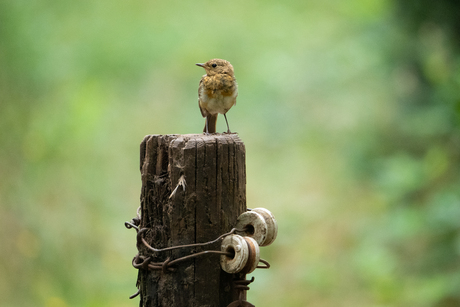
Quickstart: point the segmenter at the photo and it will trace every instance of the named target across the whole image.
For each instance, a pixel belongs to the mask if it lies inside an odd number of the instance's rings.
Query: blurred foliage
[[[138,303],[127,299],[135,290],[136,273],[129,263],[136,251],[134,233],[123,228],[123,222],[135,215],[139,197],[138,146],[145,134],[200,133],[204,124],[197,105],[197,86],[203,71],[193,64],[217,57],[227,59],[234,65],[240,92],[237,105],[227,114],[231,126],[245,142],[247,153],[248,207],[263,206],[272,211],[279,221],[279,238],[262,252],[273,268],[254,272],[257,281],[251,285],[249,300],[258,306],[460,306],[460,266],[460,5],[458,1],[373,0],[279,1],[107,1],[0,0],[0,240],[0,306],[134,306]],[[220,119],[217,126],[222,132],[226,124]]]

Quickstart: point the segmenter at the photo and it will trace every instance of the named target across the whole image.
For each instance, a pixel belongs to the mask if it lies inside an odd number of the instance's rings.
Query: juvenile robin
[[[207,134],[216,132],[216,124],[218,113],[223,114],[225,118],[227,126],[227,133],[231,133],[229,127],[226,114],[231,107],[236,104],[236,98],[238,94],[237,87],[237,83],[234,74],[233,66],[228,61],[221,59],[212,59],[205,63],[197,63],[196,65],[204,68],[206,73],[200,80],[198,92],[198,100],[200,109],[202,116],[206,118],[205,126],[203,132]]]

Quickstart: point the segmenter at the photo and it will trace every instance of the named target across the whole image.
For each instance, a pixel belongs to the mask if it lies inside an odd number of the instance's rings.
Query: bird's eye
[[[212,63],[212,67],[214,67],[214,68],[218,65],[214,63],[213,65]]]

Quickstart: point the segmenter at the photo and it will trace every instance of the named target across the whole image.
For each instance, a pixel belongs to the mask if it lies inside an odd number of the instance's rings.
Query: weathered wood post
[[[189,135],[147,135],[141,143],[140,164],[142,182],[141,203],[141,218],[139,229],[149,228],[142,236],[152,247],[159,248],[211,241],[231,230],[240,214],[246,211],[245,146],[236,134],[198,135]],[[237,298],[237,293],[232,284],[232,275],[224,272],[220,266],[219,255],[211,254],[185,260],[173,266],[174,273],[168,269],[158,270],[139,269],[140,307],[226,306]],[[184,248],[155,253],[138,243],[139,255],[152,258],[149,263],[158,263],[196,253],[207,249],[202,247]],[[210,246],[217,251],[221,246],[217,243]]]

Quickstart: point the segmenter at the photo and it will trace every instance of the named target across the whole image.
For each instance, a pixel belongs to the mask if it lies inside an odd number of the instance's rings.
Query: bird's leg
[[[224,117],[226,121],[227,127],[227,133],[230,134],[231,132],[229,128],[229,126],[226,116],[226,114],[224,114]]]
[[[206,115],[205,124],[206,129],[205,134],[208,135],[209,135],[208,124],[208,118]]]

